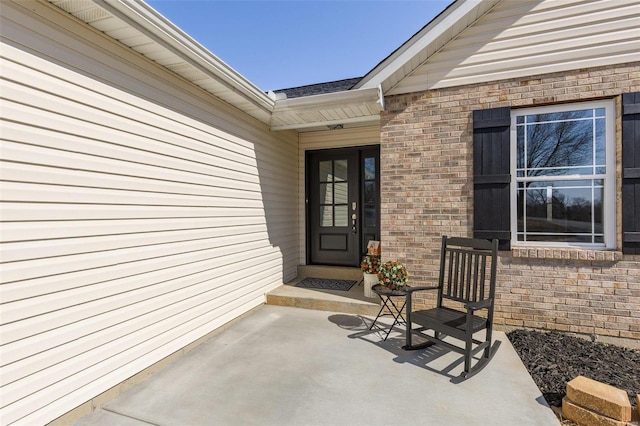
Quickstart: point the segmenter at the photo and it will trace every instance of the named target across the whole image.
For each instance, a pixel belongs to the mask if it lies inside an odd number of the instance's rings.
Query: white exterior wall
[[[42,424],[52,420],[210,332],[265,301],[265,293],[295,276],[299,250],[297,180],[298,141],[295,133],[269,132],[268,127],[223,103],[139,55],[45,3],[3,3],[1,27],[1,204],[0,367],[1,384],[0,415],[1,424]]]
[[[300,146],[298,162],[299,201],[300,217],[299,234],[300,238],[299,245],[301,248],[299,262],[302,265],[306,264],[306,225],[305,220],[306,204],[305,199],[306,195],[305,184],[306,175],[305,164],[306,151],[371,145],[380,145],[380,125],[360,127],[328,131],[307,132],[299,134],[299,142]]]
[[[640,0],[598,0],[594,1],[578,0],[503,0],[496,7],[435,54],[392,88],[386,91],[387,95],[416,92],[439,88],[494,81],[637,61],[640,53]]]

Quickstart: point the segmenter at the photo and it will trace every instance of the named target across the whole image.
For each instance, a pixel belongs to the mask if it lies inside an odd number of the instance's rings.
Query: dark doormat
[[[352,280],[345,280],[333,279],[317,278],[307,277],[295,285],[296,287],[305,288],[336,290],[347,291],[358,281]]]

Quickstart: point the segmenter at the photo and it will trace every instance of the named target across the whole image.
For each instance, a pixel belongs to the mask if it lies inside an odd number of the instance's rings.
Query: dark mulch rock
[[[633,409],[637,409],[636,395],[640,393],[640,351],[587,340],[558,332],[543,332],[524,330],[516,330],[506,334],[548,403],[552,406],[560,406],[565,395],[567,382],[580,375],[624,390],[628,393]]]

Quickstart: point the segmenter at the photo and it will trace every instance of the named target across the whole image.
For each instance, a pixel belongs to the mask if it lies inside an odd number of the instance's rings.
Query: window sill
[[[512,247],[511,251],[513,258],[531,258],[542,259],[565,260],[594,261],[599,261],[614,262],[622,260],[623,254],[621,251],[615,251],[588,249],[569,248]]]

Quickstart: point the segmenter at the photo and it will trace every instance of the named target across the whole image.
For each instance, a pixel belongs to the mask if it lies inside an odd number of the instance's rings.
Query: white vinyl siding
[[[265,293],[295,276],[299,253],[297,137],[293,132],[270,133],[269,128],[45,3],[2,3],[1,139],[0,161],[1,195],[0,375],[2,379],[0,416],[3,424],[45,424],[264,302]]]
[[[640,53],[640,2],[636,0],[600,0],[594,1],[572,0],[553,0],[539,1],[504,0],[487,14],[436,53],[385,94],[390,95],[447,87],[516,78],[593,67],[637,61]]]
[[[298,178],[299,186],[299,201],[300,217],[304,218],[306,206],[305,201],[305,178],[306,180],[305,161],[306,151],[372,145],[380,145],[380,125],[359,127],[329,131],[306,132],[299,134],[300,152],[299,150],[298,164],[299,174]],[[305,221],[302,219],[299,225],[300,247],[306,247],[305,238]],[[306,264],[306,259],[305,250],[301,250],[299,260],[300,264]]]

